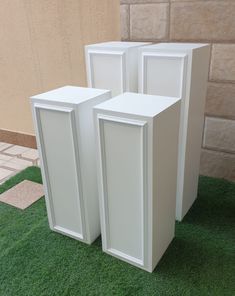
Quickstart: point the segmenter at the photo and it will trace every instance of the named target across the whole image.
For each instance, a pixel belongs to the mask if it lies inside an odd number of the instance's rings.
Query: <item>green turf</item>
[[[49,230],[47,219],[44,198],[40,200],[26,210],[22,211],[1,203],[0,208],[0,296],[7,296],[34,296],[43,295],[48,296],[77,295],[142,295],[146,296],[159,295],[201,296],[212,295],[231,296],[235,295],[235,184],[227,181],[204,177],[200,177],[199,190],[199,196],[193,207],[182,223],[176,223],[176,237],[153,273],[148,273],[103,253],[100,239],[90,246],[53,232]],[[0,187],[0,194],[24,179],[41,182],[40,169],[35,167],[31,167],[12,178]]]

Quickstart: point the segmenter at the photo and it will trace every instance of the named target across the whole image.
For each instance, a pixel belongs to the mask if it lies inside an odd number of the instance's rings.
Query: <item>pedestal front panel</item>
[[[75,238],[84,239],[83,224],[81,213],[81,193],[79,187],[78,156],[78,152],[77,148],[74,117],[74,113],[73,109],[62,107],[52,107],[40,105],[35,105],[35,109],[38,131],[40,142],[40,147],[43,161],[42,168],[44,172],[48,196],[47,197],[50,209],[50,221],[54,230],[67,234]]]
[[[146,238],[144,235],[145,215],[144,217],[145,206],[145,202],[147,198],[146,191],[146,127],[146,122],[99,115],[99,127],[100,139],[101,159],[103,200],[102,221],[104,229],[103,244],[104,250],[118,257],[135,264],[143,266],[145,262],[144,253],[144,242]]]
[[[172,53],[150,52],[144,52],[141,57],[140,80],[140,92],[148,94],[166,97],[170,96],[173,97],[181,98],[181,107],[180,118],[179,137],[178,160],[177,183],[177,194],[176,198],[177,202],[176,208],[182,207],[183,193],[183,189],[185,178],[185,159],[186,149],[187,133],[188,119],[189,97],[186,93],[189,86],[186,84],[191,83],[187,77],[188,67],[188,58],[187,54],[181,53]],[[177,220],[179,216],[176,214]]]
[[[126,55],[124,51],[94,51],[88,50],[87,57],[87,67],[88,81],[89,87],[97,88],[102,89],[108,89],[112,91],[112,97],[122,93],[126,90],[126,68],[125,70],[126,64]]]
[[[178,54],[176,55],[170,54],[149,53],[147,52],[142,54],[142,67],[140,81],[140,92],[148,94],[163,96],[168,96],[173,97],[182,98],[183,92],[185,87],[185,83],[186,67],[187,56],[183,54]]]

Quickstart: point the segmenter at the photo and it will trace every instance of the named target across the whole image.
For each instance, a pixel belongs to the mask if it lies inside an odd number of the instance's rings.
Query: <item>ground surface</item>
[[[235,184],[227,181],[204,177],[200,177],[199,196],[193,207],[182,223],[176,223],[176,237],[170,246],[154,272],[150,274],[105,254],[101,250],[101,243],[100,239],[90,246],[50,231],[48,226],[44,198],[40,200],[26,210],[22,211],[2,203],[0,205],[0,296],[54,295],[58,296],[67,295],[108,295],[142,295],[147,296],[160,295],[201,296],[212,295],[231,296],[235,295]],[[41,182],[40,168],[31,167],[10,179],[0,187],[0,193],[24,179]]]

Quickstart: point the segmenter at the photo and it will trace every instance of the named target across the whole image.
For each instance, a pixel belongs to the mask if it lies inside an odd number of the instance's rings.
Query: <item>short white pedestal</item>
[[[200,156],[203,129],[204,117],[204,111],[209,65],[209,57],[210,47],[206,44],[166,43],[162,43],[145,47],[140,50],[139,61],[139,92],[148,94],[164,96],[170,96],[182,98],[179,141],[178,169],[178,173],[176,207],[176,219],[181,221],[192,205],[197,196]]]
[[[41,166],[49,223],[51,229],[89,244],[99,236],[100,230],[97,181],[95,167],[94,129],[93,122],[93,112],[92,107],[97,104],[109,99],[111,95],[110,91],[84,88],[70,86],[66,86],[41,94],[31,97],[32,109],[36,132],[37,142],[40,154]]]
[[[138,92],[138,48],[141,46],[149,44],[150,43],[132,42],[121,42],[115,41],[113,42],[107,42],[85,46],[87,76],[88,86],[91,87],[111,90],[113,97],[126,91]]]
[[[148,271],[152,272],[174,236],[175,216],[175,204],[176,190],[178,137],[180,106],[180,100],[175,98],[160,97],[130,93],[125,93],[99,105],[94,108],[94,114],[97,127],[98,157],[98,177],[101,219],[102,245],[105,252]]]

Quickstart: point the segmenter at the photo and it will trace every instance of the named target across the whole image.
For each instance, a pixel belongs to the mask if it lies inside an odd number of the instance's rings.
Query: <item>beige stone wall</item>
[[[84,44],[120,39],[120,0],[14,0],[0,0],[0,38],[1,42],[0,49],[0,129],[30,134],[34,133],[32,124],[29,100],[31,95],[43,92],[67,84],[86,86],[84,55]]]
[[[205,124],[201,157],[201,174],[235,180],[235,0],[121,0],[121,34],[123,40],[128,40],[137,41],[141,40],[157,42],[165,41],[188,42],[205,42],[211,44],[211,59],[205,115]]]

